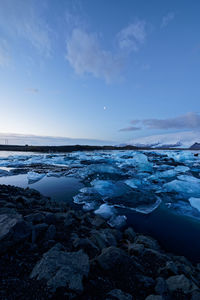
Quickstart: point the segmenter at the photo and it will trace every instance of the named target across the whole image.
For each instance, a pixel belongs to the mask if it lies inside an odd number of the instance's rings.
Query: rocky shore
[[[121,230],[112,228],[99,216],[76,209],[66,205],[62,206],[43,196],[35,190],[18,188],[12,186],[0,185],[0,300],[23,299],[84,299],[129,300],[133,299],[158,300],[190,299],[195,300],[200,299],[200,264],[194,265],[184,257],[167,253],[162,249],[157,241],[148,236],[136,233],[133,228],[125,228]]]

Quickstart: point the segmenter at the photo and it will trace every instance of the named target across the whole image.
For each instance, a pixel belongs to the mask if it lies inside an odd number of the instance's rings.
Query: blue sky
[[[200,21],[199,16],[200,4],[198,0],[189,1],[183,0],[164,1],[156,0],[117,0],[85,0],[79,1],[55,0],[1,0],[0,5],[0,94],[1,108],[0,133],[12,133],[29,134],[114,141],[122,143],[142,136],[191,130],[200,131],[199,107],[200,99]]]

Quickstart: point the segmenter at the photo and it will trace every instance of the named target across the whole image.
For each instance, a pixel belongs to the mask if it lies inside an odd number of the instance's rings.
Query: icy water
[[[133,225],[136,231],[149,234],[157,238],[166,249],[175,253],[185,255],[193,260],[200,261],[200,153],[191,151],[104,151],[96,151],[94,152],[77,152],[66,154],[45,154],[0,152],[0,183],[33,188],[58,201],[67,202],[73,202],[79,205],[86,211],[92,210],[96,213],[104,217],[111,226],[116,227],[124,226],[126,224]]]

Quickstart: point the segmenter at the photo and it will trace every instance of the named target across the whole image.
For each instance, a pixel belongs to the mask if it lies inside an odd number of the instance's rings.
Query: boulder
[[[154,287],[155,283],[155,280],[152,278],[148,276],[141,275],[137,275],[137,277],[139,284],[141,287],[141,288],[145,290],[150,288]]]
[[[33,231],[35,236],[35,240],[37,240],[43,238],[47,230],[48,226],[46,223],[40,223],[42,224],[38,224],[33,227]]]
[[[144,299],[147,300],[163,300],[166,298],[164,298],[160,295],[149,295],[149,296]]]
[[[155,250],[160,250],[160,247],[157,241],[154,239],[150,237],[142,235],[138,235],[140,236],[136,237],[135,242],[138,244],[142,244],[147,248],[149,248]]]
[[[124,232],[124,237],[130,241],[130,242],[134,242],[134,240],[136,236],[136,234],[132,227],[127,228]]]
[[[117,244],[116,238],[115,237],[112,231],[112,229],[106,228],[108,229],[96,230],[92,230],[91,233],[90,239],[98,248],[102,250],[103,249],[109,246],[116,246]]]
[[[92,258],[96,256],[100,252],[96,245],[91,241],[87,238],[75,238],[73,242],[73,246],[78,249],[82,249],[90,256],[88,257],[92,257]]]
[[[146,248],[145,248],[140,257],[140,260],[141,258],[143,266],[145,263],[145,267],[149,274],[155,273],[154,274],[155,276],[160,273],[159,272],[160,268],[164,267],[169,259],[168,256],[158,251],[152,249]]]
[[[54,224],[54,226],[57,222],[57,219],[55,215],[57,214],[51,213],[47,213],[45,216],[44,223],[45,223],[49,225]]]
[[[96,227],[99,228],[103,226],[105,226],[106,222],[103,218],[98,215],[97,215],[91,220],[91,224]]]
[[[105,270],[111,270],[117,266],[127,266],[127,268],[132,261],[130,257],[126,254],[126,252],[116,247],[112,246],[104,249],[103,248],[101,255],[100,254],[97,258],[97,261],[101,268]]]
[[[18,214],[12,215],[5,214],[1,214],[0,217],[0,241],[6,238],[12,232],[16,225],[22,221],[22,216]]]
[[[159,271],[160,275],[165,276],[163,277],[168,277],[173,275],[177,275],[178,273],[178,269],[176,264],[172,261],[167,261],[164,267],[160,268]]]
[[[55,290],[60,287],[64,287],[80,294],[83,290],[83,285],[82,281],[84,276],[88,276],[89,270],[89,259],[87,255],[81,250],[77,252],[65,252],[61,244],[57,244],[43,255],[42,259],[37,263],[31,273],[30,278],[34,278],[38,280],[45,280],[48,287],[53,291],[57,291]]]
[[[30,214],[24,217],[24,219],[28,222],[32,222],[34,224],[41,223],[43,222],[45,218],[43,214],[38,212],[39,213],[36,213]]]
[[[115,289],[111,291],[107,294],[107,296],[106,300],[133,300],[133,298],[130,294],[126,293],[119,289]]]
[[[188,279],[185,275],[181,274],[182,275],[178,275],[172,276],[170,277],[166,280],[169,291],[173,293],[174,292],[183,292],[181,293],[186,294],[190,293],[191,290],[193,285],[191,280]]]
[[[56,233],[56,229],[55,225],[51,224],[48,228],[45,235],[45,239],[48,240],[53,240],[55,237]]]
[[[76,219],[73,211],[68,211],[65,215],[64,221],[64,225],[67,229],[68,228],[76,224]]]
[[[168,290],[167,284],[164,278],[162,277],[158,277],[156,280],[155,290],[156,294],[162,295],[167,294]]]
[[[191,300],[199,300],[200,298],[200,290],[194,290],[191,294]]]
[[[27,239],[29,239],[32,233],[32,228],[29,223],[25,222],[22,218],[22,216],[17,214],[16,215],[12,215],[2,214],[4,215],[0,215],[0,253],[4,253],[5,252],[10,248],[14,246],[14,245],[24,241]]]
[[[143,244],[131,243],[133,244],[128,244],[128,251],[130,255],[133,255],[138,256],[142,254],[144,250],[144,246]]]
[[[15,225],[13,229],[12,240],[13,241],[17,243],[17,242],[21,242],[27,239],[31,236],[32,232],[32,226],[28,223],[22,220]]]

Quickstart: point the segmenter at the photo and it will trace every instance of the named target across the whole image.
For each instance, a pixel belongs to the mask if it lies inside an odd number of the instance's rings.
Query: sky
[[[108,0],[55,0],[0,0],[0,125],[0,134],[19,134],[26,136],[66,137],[72,139],[83,139],[117,143],[123,143],[140,137],[188,131],[200,132],[200,20],[199,16],[200,0]]]

